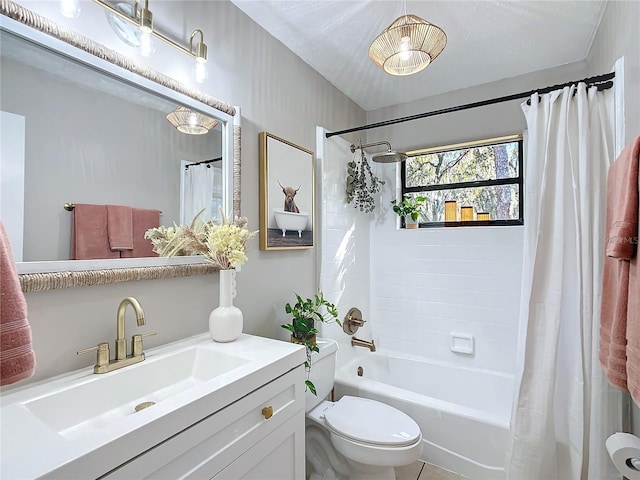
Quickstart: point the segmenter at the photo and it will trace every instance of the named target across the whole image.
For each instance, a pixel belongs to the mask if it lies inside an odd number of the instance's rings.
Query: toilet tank
[[[319,352],[313,352],[311,356],[311,368],[309,380],[313,383],[316,388],[317,396],[307,389],[305,393],[305,411],[308,412],[316,406],[328,396],[332,389],[334,384],[336,362],[337,350],[337,344],[334,340],[318,338],[317,345],[319,348]]]

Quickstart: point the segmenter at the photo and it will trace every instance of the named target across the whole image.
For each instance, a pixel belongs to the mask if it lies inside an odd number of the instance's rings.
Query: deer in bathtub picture
[[[301,186],[296,189],[292,187],[285,187],[278,181],[285,197],[283,209],[275,209],[273,210],[277,226],[282,232],[282,237],[286,237],[286,231],[297,231],[298,238],[302,238],[302,232],[306,230],[309,216],[307,212],[301,212],[295,202],[295,197]]]
[[[312,248],[314,244],[314,153],[264,132],[260,136],[260,172],[261,176],[260,209],[260,248],[265,250],[274,249],[293,249]]]

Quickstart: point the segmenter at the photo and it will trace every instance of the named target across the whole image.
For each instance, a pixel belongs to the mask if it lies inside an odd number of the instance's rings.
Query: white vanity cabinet
[[[93,374],[93,366],[8,392],[0,392],[0,479],[84,480],[89,479],[220,479],[291,480],[304,479],[304,408],[305,352],[303,346],[271,339],[244,334],[235,342],[217,343],[206,333],[148,350],[145,361],[104,374]]]
[[[304,367],[299,367],[275,379],[242,398],[237,400],[111,472],[102,478],[109,479],[200,479],[232,480],[244,479],[267,480],[304,479]]]

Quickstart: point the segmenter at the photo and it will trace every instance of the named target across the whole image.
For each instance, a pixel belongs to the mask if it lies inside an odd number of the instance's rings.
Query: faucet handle
[[[347,314],[344,319],[343,324],[343,331],[349,335],[354,335],[360,327],[362,327],[366,321],[362,317],[362,312],[358,308],[354,307],[347,312]]]
[[[109,344],[105,342],[101,342],[96,346],[81,350],[77,351],[77,355],[88,353],[93,351],[97,351],[97,355],[96,366],[104,366],[109,364],[110,358]]]
[[[145,337],[152,336],[157,334],[157,332],[141,334],[136,334],[132,336],[132,356],[138,356],[143,354],[143,349],[142,338]]]

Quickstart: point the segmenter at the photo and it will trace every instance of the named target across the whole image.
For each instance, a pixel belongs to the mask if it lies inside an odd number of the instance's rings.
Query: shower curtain
[[[507,478],[514,480],[594,480],[621,479],[609,459],[605,446],[607,436],[622,429],[622,393],[609,386],[598,363],[598,338],[604,240],[604,216],[607,170],[613,159],[613,118],[608,107],[612,91],[597,92],[596,88],[587,89],[582,83],[542,96],[532,95],[530,105],[522,104],[528,128],[525,167],[525,215],[523,273],[520,315],[519,374],[512,419],[512,439],[507,461]]]
[[[218,217],[218,208],[222,203],[222,178],[221,167],[209,164],[192,165],[185,170],[183,178],[183,201],[181,207],[181,224],[189,224],[197,213],[204,208],[205,210],[200,218],[205,220]]]

